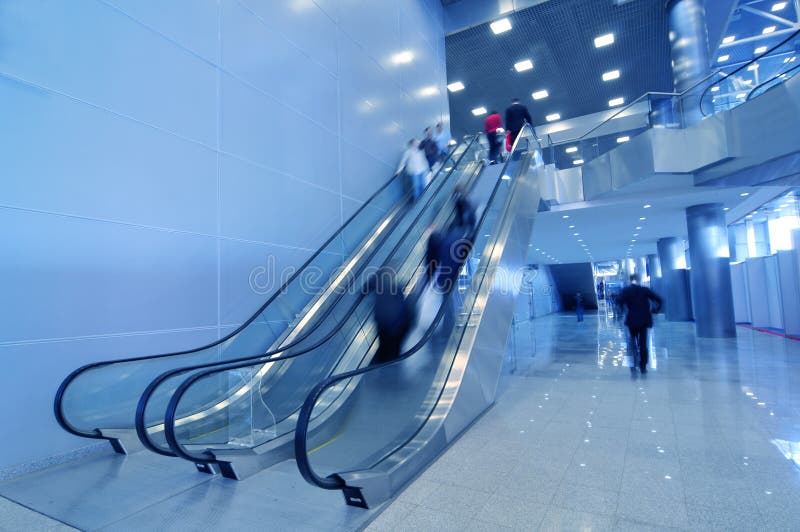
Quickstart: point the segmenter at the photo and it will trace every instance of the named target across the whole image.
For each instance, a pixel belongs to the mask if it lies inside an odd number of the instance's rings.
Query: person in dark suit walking
[[[648,331],[653,325],[651,302],[656,304],[655,312],[659,313],[663,304],[662,298],[648,288],[639,285],[639,279],[637,275],[631,275],[631,284],[622,291],[617,298],[618,304],[626,306],[628,310],[625,324],[629,329],[632,349],[639,355],[639,368],[642,374],[646,374],[649,356],[648,347]],[[635,363],[630,372],[636,373]]]
[[[514,98],[511,105],[506,109],[505,118],[506,129],[510,132],[510,139],[512,146],[523,127],[526,122],[532,125],[532,119],[527,107],[520,103],[519,98]]]

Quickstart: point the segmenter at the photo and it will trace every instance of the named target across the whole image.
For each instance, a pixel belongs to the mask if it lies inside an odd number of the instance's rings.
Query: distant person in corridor
[[[576,297],[575,295],[577,322],[584,322],[584,312],[585,308],[584,305],[583,296],[581,292],[577,292]]]
[[[404,153],[396,172],[396,176],[400,174],[404,171],[409,176],[413,193],[414,200],[418,199],[424,191],[425,187],[425,177],[429,169],[424,154],[420,149],[418,139],[411,139],[408,143],[408,147]]]
[[[503,126],[501,116],[496,110],[492,110],[485,120],[484,129],[490,147],[489,156],[489,164],[496,164],[501,161],[500,154],[504,138],[502,130]]]
[[[511,105],[506,109],[505,118],[506,129],[510,132],[510,141],[512,146],[523,127],[526,122],[532,125],[532,119],[527,107],[520,103],[519,98],[514,98]]]
[[[639,285],[639,279],[637,275],[630,275],[631,284],[622,290],[617,299],[617,303],[628,308],[625,324],[629,328],[631,347],[634,353],[638,355],[638,366],[642,374],[646,374],[649,358],[648,345],[648,329],[653,327],[653,320],[651,306],[651,301],[656,304],[655,312],[659,313],[663,304],[663,299],[648,288]],[[636,368],[636,362],[630,370],[635,376]]]

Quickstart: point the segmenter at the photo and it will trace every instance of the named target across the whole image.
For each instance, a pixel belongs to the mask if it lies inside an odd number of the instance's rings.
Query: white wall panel
[[[3,103],[0,154],[5,166],[0,184],[0,271],[6,287],[0,319],[0,356],[13,361],[0,384],[10,394],[24,392],[30,403],[25,416],[6,408],[0,410],[0,422],[12,433],[31,435],[8,442],[0,459],[0,469],[42,459],[87,444],[58,430],[50,412],[55,387],[69,371],[88,361],[169,351],[204,344],[247,318],[268,296],[249,284],[252,269],[267,265],[277,271],[301,264],[371,193],[390,177],[408,138],[447,116],[442,5],[436,0],[169,0],[6,0],[0,3],[0,99]],[[414,53],[411,63],[395,64],[391,57],[407,49]],[[436,86],[438,93],[425,96],[419,90]]]

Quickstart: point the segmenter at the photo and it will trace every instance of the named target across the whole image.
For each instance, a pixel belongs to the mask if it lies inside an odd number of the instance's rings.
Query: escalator
[[[502,170],[493,172],[497,178],[472,238],[474,242],[461,273],[462,281],[441,298],[432,293],[427,304],[437,309],[434,319],[420,322],[412,345],[397,360],[377,365],[360,364],[360,368],[335,374],[317,385],[307,398],[299,414],[295,436],[295,457],[301,473],[308,482],[325,489],[342,490],[347,504],[368,508],[384,502],[415,477],[494,401],[514,309],[539,201],[539,180],[544,170],[540,145],[527,127],[515,144],[513,155]]]
[[[337,319],[320,325],[304,344],[288,352],[235,363],[178,370],[165,374],[155,381],[142,396],[137,417],[139,434],[148,446],[164,454],[175,454],[199,465],[219,467],[225,476],[240,479],[292,456],[294,433],[298,412],[305,398],[317,383],[335,373],[359,367],[367,359],[375,332],[372,316],[372,301],[363,290],[353,290],[339,303],[334,313]],[[448,226],[455,213],[454,192],[456,187],[481,195],[486,187],[482,179],[484,153],[480,145],[475,141],[467,146],[454,168],[422,209],[409,219],[405,231],[388,240],[392,245],[379,264],[397,272],[406,294],[414,299],[425,281],[427,242],[430,232]],[[148,393],[163,387],[169,390],[148,406]],[[169,398],[165,416],[162,400]]]
[[[142,393],[154,379],[166,372],[192,365],[209,365],[260,357],[301,346],[324,324],[330,328],[342,317],[337,303],[346,297],[368,272],[367,268],[385,260],[388,248],[407,231],[412,220],[427,209],[450,181],[456,165],[466,154],[474,155],[474,138],[452,149],[418,201],[414,202],[401,177],[397,175],[381,187],[286,282],[282,284],[253,316],[231,333],[208,345],[180,352],[97,362],[78,368],[63,381],[56,394],[54,406],[56,420],[67,431],[81,437],[109,440],[117,452],[126,453],[141,448],[134,424]],[[161,395],[156,395],[162,407],[167,404]],[[159,391],[167,394],[172,390],[163,386]]]

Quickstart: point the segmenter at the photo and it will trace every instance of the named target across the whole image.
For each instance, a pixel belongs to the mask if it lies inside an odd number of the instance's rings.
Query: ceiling
[[[487,22],[446,37],[448,83],[462,81],[466,88],[450,95],[451,127],[457,136],[481,129],[485,117],[473,117],[471,110],[481,106],[503,112],[512,97],[518,97],[528,106],[535,124],[545,124],[547,115],[558,113],[565,119],[607,110],[611,99],[622,97],[627,103],[649,91],[670,91],[672,87],[667,17],[663,0],[637,0],[618,5],[612,0],[552,0],[533,7],[507,14],[512,26],[510,31],[495,36]],[[597,49],[594,45],[595,37],[608,33],[615,33],[615,44]],[[535,68],[521,73],[515,72],[514,63],[530,58]],[[602,73],[620,70],[620,78],[609,82],[602,81]],[[549,92],[549,98],[534,101],[530,94],[543,89]]]
[[[797,7],[794,0],[739,0],[737,5],[729,21],[724,37],[733,37],[734,41],[721,44],[718,53],[712,58],[714,62],[713,67],[729,70],[739,66],[743,63],[750,61],[756,57],[755,49],[764,46],[770,49],[785,39],[794,31],[800,29]],[[774,26],[774,32],[764,35],[763,30]],[[727,60],[719,61],[719,57],[729,56]],[[782,4],[786,4],[780,9],[772,10]]]
[[[763,187],[757,190],[751,187],[725,188],[693,186],[689,176],[671,176],[672,187],[659,189],[656,182],[645,183],[625,195],[616,194],[609,199],[575,204],[537,214],[528,262],[545,264],[616,260],[627,257],[638,257],[657,253],[657,240],[666,237],[687,237],[686,208],[698,204],[720,202],[730,209],[728,216],[729,222],[785,191],[783,187]],[[674,179],[682,179],[686,182],[678,187],[674,186]]]

